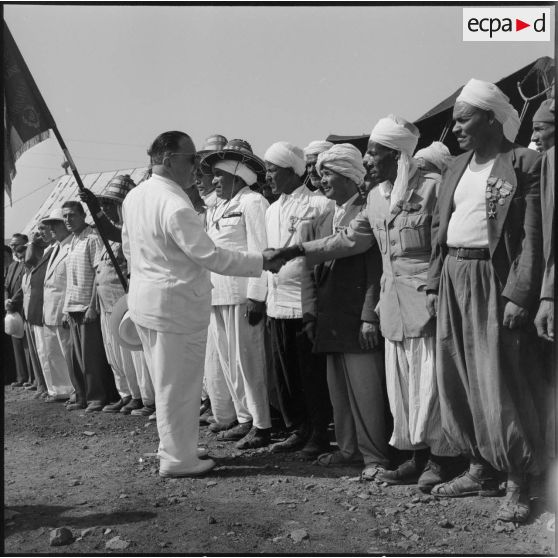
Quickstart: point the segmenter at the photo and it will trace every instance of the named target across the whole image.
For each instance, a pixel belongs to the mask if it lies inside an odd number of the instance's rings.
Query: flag
[[[55,128],[55,123],[13,38],[4,20],[3,25],[3,57],[4,121],[4,180],[5,190],[11,200],[11,187],[12,181],[16,174],[15,162],[25,151],[49,137],[49,129]]]

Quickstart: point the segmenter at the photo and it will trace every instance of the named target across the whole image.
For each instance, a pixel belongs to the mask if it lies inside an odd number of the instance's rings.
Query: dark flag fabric
[[[54,121],[16,44],[4,20],[3,25],[3,79],[4,101],[4,182],[5,190],[11,202],[11,183],[16,174],[15,163],[25,151],[49,137],[49,129],[55,128]]]

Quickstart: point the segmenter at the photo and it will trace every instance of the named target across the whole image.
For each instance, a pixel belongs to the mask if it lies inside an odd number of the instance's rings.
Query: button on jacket
[[[430,229],[441,175],[418,169],[411,179],[401,206],[390,213],[389,200],[382,195],[379,187],[375,187],[368,195],[366,211],[353,220],[346,230],[325,239],[304,244],[308,263],[313,264],[324,260],[326,254],[328,259],[344,257],[364,252],[376,241],[382,255],[383,271],[378,308],[382,335],[392,341],[401,341],[405,338],[423,337],[434,333],[434,321],[428,313],[426,307],[426,282],[431,250]]]
[[[128,302],[131,317],[134,322],[147,328],[159,331],[184,334],[197,332],[207,327],[209,322],[212,286],[209,271],[231,275],[258,277],[262,274],[263,259],[261,253],[245,253],[216,247],[205,231],[201,222],[186,193],[173,181],[156,174],[135,188],[128,194],[123,203],[124,226],[122,232],[122,247],[131,271]],[[133,231],[133,237],[129,236],[128,231]]]

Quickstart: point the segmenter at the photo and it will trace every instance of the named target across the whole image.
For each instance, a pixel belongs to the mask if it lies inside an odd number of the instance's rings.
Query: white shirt
[[[128,297],[128,304],[131,317],[134,322],[144,327],[163,332],[186,334],[198,332],[207,327],[209,323],[212,284],[210,280],[209,271],[231,275],[259,277],[262,273],[263,259],[261,253],[251,253],[232,251],[217,247],[205,232],[197,214],[187,194],[172,180],[154,174],[151,178],[141,183],[126,196],[123,206],[122,248],[130,266],[131,274]]]
[[[261,252],[268,246],[265,225],[265,215],[270,203],[260,194],[245,186],[230,200],[220,200],[219,204],[214,211],[208,213],[209,217],[206,224],[206,229],[209,236],[217,246],[235,251]],[[267,273],[263,272],[260,277],[253,278],[227,276],[211,273],[211,281],[214,286],[212,293],[212,305],[234,305],[246,303],[248,298],[260,301],[265,301],[267,290]]]
[[[311,191],[303,184],[289,195],[283,194],[275,202],[271,204],[266,213],[266,228],[269,247],[276,248],[294,245],[306,241],[315,239],[317,229],[325,219],[333,214],[335,204],[324,196]],[[282,267],[278,274],[268,273],[267,313],[270,317],[282,319],[293,319],[302,318],[301,291],[302,274],[309,273],[303,257],[293,259]]]
[[[493,160],[481,165],[477,164],[471,159],[456,188],[454,195],[454,209],[448,225],[447,240],[447,245],[451,247],[480,248],[487,248],[489,244],[488,238],[486,208],[486,194],[487,182],[495,160]]]

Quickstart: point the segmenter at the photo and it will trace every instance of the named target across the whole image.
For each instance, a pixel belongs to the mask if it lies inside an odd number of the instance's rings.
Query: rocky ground
[[[263,450],[239,452],[230,444],[218,442],[206,428],[201,428],[201,445],[207,446],[219,465],[209,477],[198,479],[161,479],[158,474],[156,425],[143,418],[95,413],[67,412],[62,403],[46,403],[31,399],[33,393],[9,388],[5,390],[4,476],[5,480],[5,553],[51,553],[82,554],[137,553],[146,554],[183,553],[206,554],[222,553],[321,554],[493,554],[555,555],[554,510],[549,499],[535,498],[532,517],[526,526],[496,525],[492,519],[501,499],[472,497],[458,500],[438,500],[417,491],[415,487],[387,487],[359,481],[359,467],[353,466],[324,469],[288,454],[276,455]],[[63,546],[51,546],[51,532],[66,528],[55,533]]]

